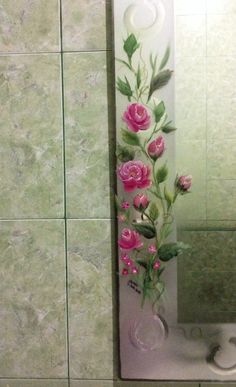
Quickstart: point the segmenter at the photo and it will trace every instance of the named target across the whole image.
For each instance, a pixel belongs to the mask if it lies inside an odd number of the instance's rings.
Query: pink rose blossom
[[[154,254],[156,254],[157,253],[157,249],[155,245],[150,245],[148,248],[149,253]]]
[[[125,276],[127,276],[129,273],[127,269],[125,267],[122,271],[122,275]]]
[[[150,176],[150,167],[142,163],[142,161],[137,161],[133,160],[124,163],[119,166],[117,173],[119,178],[123,183],[125,192],[131,192],[138,188],[142,189],[150,187],[151,183]]]
[[[153,266],[154,271],[155,270],[158,270],[159,269],[161,265],[159,261],[156,261]]]
[[[146,130],[150,127],[151,119],[150,115],[149,115],[147,110],[143,105],[136,103],[132,103],[134,104],[129,105],[123,115],[123,119],[126,123],[129,129],[134,132],[138,132],[140,130]]]
[[[122,231],[120,239],[118,241],[118,245],[119,245],[121,249],[128,250],[139,249],[143,247],[143,243],[141,242],[140,235],[138,232],[131,230],[127,228],[124,228]]]
[[[130,206],[129,202],[126,201],[122,203],[121,206],[122,209],[129,209],[130,207]]]
[[[177,186],[182,192],[186,192],[191,188],[192,182],[192,176],[190,175],[184,175],[179,177],[177,182]]]
[[[162,156],[163,153],[165,149],[165,145],[164,138],[161,136],[160,136],[157,138],[149,144],[148,149],[148,153],[151,158],[155,160]]]

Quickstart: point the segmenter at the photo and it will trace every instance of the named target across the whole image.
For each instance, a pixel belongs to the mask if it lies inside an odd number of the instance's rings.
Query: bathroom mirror
[[[117,86],[116,101],[118,160],[118,213],[119,229],[118,242],[120,275],[119,279],[121,377],[127,379],[176,380],[203,380],[236,381],[236,260],[235,254],[236,240],[236,212],[235,208],[236,190],[235,176],[236,166],[235,144],[236,134],[235,120],[236,104],[236,42],[235,37],[236,5],[234,0],[114,0],[116,75]],[[157,302],[150,298],[142,303],[144,291],[148,294],[151,286],[156,286]],[[171,208],[164,229],[160,215]],[[141,98],[145,92],[145,81],[148,85],[146,100]],[[150,174],[147,165],[153,168]]]

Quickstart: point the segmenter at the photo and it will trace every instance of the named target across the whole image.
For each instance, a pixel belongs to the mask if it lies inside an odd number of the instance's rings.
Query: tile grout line
[[[65,105],[64,82],[64,68],[63,45],[63,31],[62,8],[62,0],[60,0],[60,46],[61,50],[60,52],[61,74],[61,98],[62,120],[63,142],[62,148],[63,146],[63,164],[64,186],[63,184],[64,192],[64,232],[65,232],[64,236],[65,258],[65,285],[66,285],[65,289],[66,309],[66,328],[67,350],[67,369],[68,383],[68,387],[70,387],[70,349],[69,326],[69,293],[68,284],[69,280],[68,261],[68,241],[67,218],[67,197],[66,174],[66,144],[65,121]]]

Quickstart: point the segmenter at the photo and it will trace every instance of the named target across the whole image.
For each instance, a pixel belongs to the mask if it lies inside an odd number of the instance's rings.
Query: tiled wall
[[[110,3],[103,0],[20,0],[16,1],[0,0],[0,151],[1,155],[0,224],[0,387],[75,387],[148,386],[171,387],[175,386],[198,387],[198,383],[186,383],[168,384],[162,383],[112,382],[116,377],[113,356],[117,349],[114,343],[112,313],[112,291],[111,228],[109,159],[109,144],[113,142],[114,134],[111,116],[108,107],[113,105],[111,79],[108,69],[112,52]],[[192,49],[198,51],[199,66],[190,58],[186,68],[193,67],[198,86],[196,96],[200,111],[188,113],[195,119],[195,138],[187,137],[185,143],[200,149],[205,139],[198,140],[198,131],[204,132],[204,126],[197,121],[205,112],[203,87],[198,75],[204,71],[203,44],[198,45],[193,42]],[[232,106],[227,109],[229,133],[233,133],[230,117],[233,110]],[[202,16],[196,18],[196,28],[202,25]],[[226,6],[231,10],[233,6],[228,0]],[[184,54],[187,50],[187,43],[182,48]],[[202,39],[201,31],[197,41]],[[183,129],[188,133],[183,121]]]

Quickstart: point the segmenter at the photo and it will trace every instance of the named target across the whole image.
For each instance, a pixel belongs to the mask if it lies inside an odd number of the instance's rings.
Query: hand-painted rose
[[[147,110],[143,105],[136,103],[132,103],[134,104],[129,105],[123,115],[123,119],[126,123],[129,129],[134,132],[138,132],[140,130],[146,130],[150,127],[151,119],[150,115],[149,115]]]
[[[136,161],[132,160],[122,164],[120,166],[118,169],[117,174],[119,178],[123,183],[125,192],[131,192],[138,188],[141,189],[147,188],[151,186],[150,173],[150,167],[144,164],[140,161]]]
[[[122,231],[120,238],[118,241],[118,244],[121,249],[128,250],[139,249],[143,247],[143,243],[140,238],[140,234],[137,232],[133,230],[127,229],[129,228],[124,228]]]

